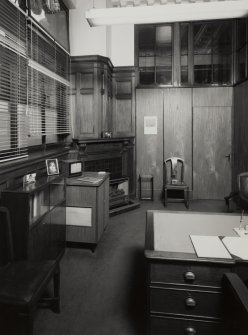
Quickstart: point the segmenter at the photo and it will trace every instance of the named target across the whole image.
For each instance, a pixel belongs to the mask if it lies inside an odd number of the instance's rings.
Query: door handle
[[[228,158],[229,162],[231,159],[231,153],[227,154],[226,153],[225,157]]]

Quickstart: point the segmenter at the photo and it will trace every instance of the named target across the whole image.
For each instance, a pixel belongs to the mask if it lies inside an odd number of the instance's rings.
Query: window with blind
[[[69,92],[70,84],[68,80],[69,70],[69,55],[51,39],[42,32],[30,21],[28,28],[28,54],[29,58],[28,67],[28,108],[29,130],[29,136],[36,136],[61,135],[70,133],[69,110]]]
[[[1,0],[0,3],[0,161],[5,161],[27,156],[27,125],[26,121],[27,103],[27,62],[26,41],[26,19],[25,14],[20,11],[13,4],[6,0]]]

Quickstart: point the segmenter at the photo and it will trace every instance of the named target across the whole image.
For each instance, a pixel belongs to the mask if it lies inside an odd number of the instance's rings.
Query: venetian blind
[[[68,80],[69,72],[69,55],[52,39],[43,32],[30,20],[28,27],[28,54],[29,58],[28,75],[28,105],[29,127],[30,135],[35,136],[57,134],[57,135],[68,134],[70,131],[69,102],[70,84]]]
[[[27,63],[26,40],[26,15],[18,9],[15,5],[6,0],[1,0],[0,3],[0,161],[5,161],[27,156],[27,128],[26,124],[27,98]]]

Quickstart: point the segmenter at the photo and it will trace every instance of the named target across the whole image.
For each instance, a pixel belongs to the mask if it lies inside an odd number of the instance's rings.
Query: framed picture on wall
[[[47,174],[50,175],[57,175],[59,174],[59,170],[58,159],[47,159],[46,162]]]

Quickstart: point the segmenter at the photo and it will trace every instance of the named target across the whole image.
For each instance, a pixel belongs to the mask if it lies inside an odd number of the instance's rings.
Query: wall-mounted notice
[[[145,116],[144,119],[144,134],[152,134],[157,135],[157,116]]]

